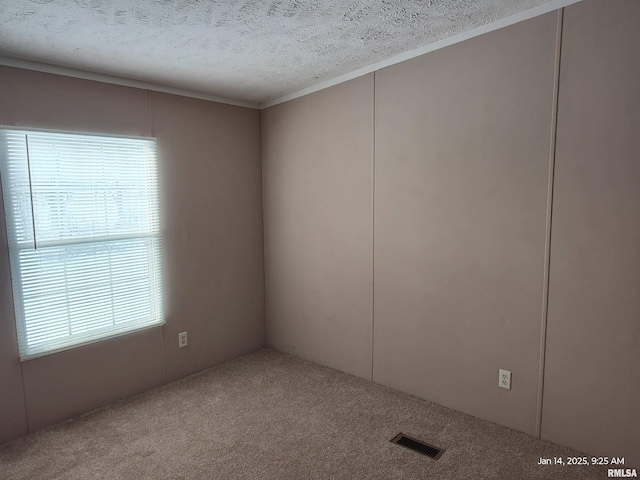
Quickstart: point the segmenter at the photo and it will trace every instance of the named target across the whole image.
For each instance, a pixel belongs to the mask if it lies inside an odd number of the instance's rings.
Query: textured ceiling
[[[63,66],[150,82],[259,104],[331,79],[407,51],[492,22],[546,3],[551,0],[282,0],[0,0],[0,55]]]

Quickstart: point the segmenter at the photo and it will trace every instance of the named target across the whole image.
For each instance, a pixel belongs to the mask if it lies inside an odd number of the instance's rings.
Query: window
[[[126,138],[0,128],[0,163],[20,356],[24,360],[149,327],[163,324],[161,258],[156,146],[155,139]]]

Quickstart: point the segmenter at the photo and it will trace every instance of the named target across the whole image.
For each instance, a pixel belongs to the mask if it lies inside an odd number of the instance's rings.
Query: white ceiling
[[[265,103],[378,63],[402,53],[489,25],[537,7],[552,7],[562,1],[555,0],[264,0],[0,0],[0,55],[148,82],[241,101],[256,105]]]

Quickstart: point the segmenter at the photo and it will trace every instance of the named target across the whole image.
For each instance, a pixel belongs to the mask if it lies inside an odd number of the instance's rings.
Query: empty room
[[[640,0],[239,0],[0,0],[0,479],[573,479],[636,478],[640,463]]]

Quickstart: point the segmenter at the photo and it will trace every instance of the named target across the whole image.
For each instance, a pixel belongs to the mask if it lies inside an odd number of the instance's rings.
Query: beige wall
[[[586,1],[566,9],[563,35],[561,80],[559,94],[558,131],[552,237],[547,350],[542,431],[543,438],[602,455],[626,457],[626,461],[640,468],[640,375],[638,368],[640,357],[640,91],[640,2],[633,0],[615,0],[614,2]]]
[[[373,75],[368,75],[263,111],[263,149],[267,333],[267,343],[277,349],[366,378],[371,378],[372,234]]]
[[[549,177],[553,163],[554,93],[560,12],[551,13],[376,72],[373,90],[354,81],[262,111],[268,344],[276,348],[365,377],[367,370],[353,368],[352,358],[362,358],[369,334],[373,334],[373,380],[532,434],[540,427],[537,416],[542,408],[542,437],[594,454],[626,456],[627,465],[640,465],[639,377],[634,369],[640,355],[640,256],[640,208],[638,55],[640,4],[633,0],[608,2],[589,0],[567,7],[562,48],[556,178],[554,192],[548,326],[545,332],[545,243],[548,239]],[[361,123],[374,101],[375,156],[365,148],[337,148],[348,139],[348,145],[368,145],[372,135]],[[355,246],[371,254],[370,244],[376,245],[372,277],[367,274],[366,259],[336,261]],[[374,316],[370,318],[362,297],[353,293],[367,279],[374,279]],[[499,367],[513,371],[512,391],[497,388]],[[364,204],[374,164],[374,211]],[[366,238],[364,225],[375,217],[375,233]],[[540,367],[547,338],[545,375],[541,378]],[[359,209],[349,199],[361,198]],[[362,237],[353,235],[362,224]]]
[[[543,288],[546,207],[552,111],[557,13],[551,13],[379,71],[376,75],[375,308],[374,380],[450,407],[530,433],[535,433]],[[513,371],[511,391],[497,388],[498,368]]]
[[[167,252],[165,264],[166,296],[165,313],[167,317],[164,339],[166,380],[171,381],[219,362],[263,347],[265,339],[264,298],[264,274],[260,136],[260,115],[259,111],[170,95],[153,93],[152,98],[153,126],[160,156],[160,174],[164,195],[162,199],[164,246]],[[189,347],[177,349],[178,332],[189,331]]]
[[[18,359],[4,221],[0,232],[0,441],[13,438],[202,369],[219,362],[264,346],[264,291],[260,149],[260,115],[258,111],[129,88],[0,66],[0,125],[157,137],[159,152],[167,324],[161,327],[21,363]],[[177,332],[189,331],[189,347],[178,350]]]

